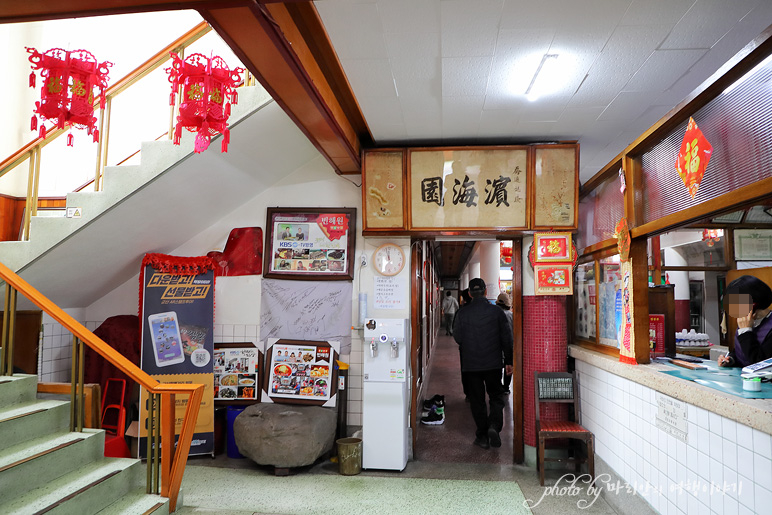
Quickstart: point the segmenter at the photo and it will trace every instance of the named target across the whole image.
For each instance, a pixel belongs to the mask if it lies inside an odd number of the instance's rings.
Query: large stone
[[[234,419],[233,429],[235,441],[241,454],[262,465],[271,465],[278,468],[287,468],[311,465],[321,456],[332,449],[335,438],[337,419],[336,409],[322,407],[267,403],[259,403],[248,407]]]

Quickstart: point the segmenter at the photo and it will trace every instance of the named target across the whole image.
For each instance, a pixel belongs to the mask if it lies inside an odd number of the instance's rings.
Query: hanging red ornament
[[[31,124],[31,130],[36,130],[38,126],[37,118],[41,119],[39,137],[45,138],[46,134],[45,120],[56,120],[56,127],[63,129],[68,125],[86,129],[88,134],[93,136],[93,142],[98,142],[98,133],[95,129],[97,119],[94,115],[95,88],[97,88],[101,109],[105,106],[105,90],[107,85],[110,62],[99,63],[91,53],[85,50],[66,51],[60,48],[54,48],[42,53],[33,48],[26,47],[33,70],[29,78],[29,87],[36,87],[35,71],[39,70],[42,78],[41,97],[37,102]],[[68,137],[68,145],[72,147],[72,133]]]
[[[226,153],[230,137],[227,123],[231,110],[231,104],[237,104],[237,95],[235,88],[241,81],[242,68],[236,67],[232,71],[218,55],[210,58],[198,53],[187,56],[184,60],[175,53],[171,53],[172,67],[166,69],[172,88],[170,104],[174,104],[176,94],[182,85],[182,94],[173,142],[179,144],[183,127],[196,134],[194,150],[198,154],[208,148],[211,138],[219,133],[223,134],[221,151]]]

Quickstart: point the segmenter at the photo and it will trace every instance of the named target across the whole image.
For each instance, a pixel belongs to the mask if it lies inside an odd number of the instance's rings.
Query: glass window
[[[594,262],[577,265],[575,286],[576,318],[575,316],[576,325],[575,329],[577,337],[595,340],[596,336],[596,294],[595,271]]]
[[[619,340],[618,335],[622,322],[623,302],[622,295],[623,287],[620,270],[619,256],[617,255],[600,260],[600,270],[598,299],[599,319],[599,334],[598,343],[619,348]]]

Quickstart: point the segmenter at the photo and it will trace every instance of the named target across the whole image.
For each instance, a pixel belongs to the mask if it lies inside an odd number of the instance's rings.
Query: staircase
[[[0,376],[0,514],[38,514],[42,513],[63,514],[169,514],[169,500],[160,496],[145,494],[145,468],[139,460],[103,457],[105,431],[85,429],[81,432],[69,432],[69,402],[36,399],[37,377],[28,375]]]

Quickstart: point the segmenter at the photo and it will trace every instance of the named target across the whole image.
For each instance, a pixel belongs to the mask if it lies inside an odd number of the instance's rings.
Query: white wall
[[[694,515],[732,513],[748,514],[767,513],[772,503],[772,436],[696,406],[687,403],[688,437],[686,443],[666,433],[656,426],[658,392],[648,387],[631,381],[577,359],[576,366],[580,388],[582,424],[595,434],[595,452],[626,482],[643,496],[654,509],[661,513]]]

